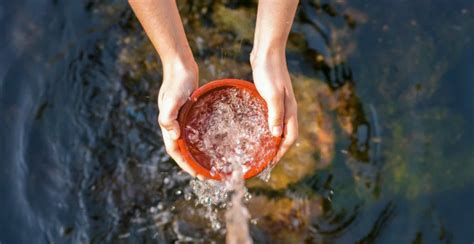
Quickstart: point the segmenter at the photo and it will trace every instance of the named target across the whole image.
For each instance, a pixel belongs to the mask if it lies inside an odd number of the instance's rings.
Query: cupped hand
[[[268,118],[269,128],[273,136],[277,137],[282,136],[282,142],[273,163],[276,164],[294,143],[298,136],[297,105],[293,90],[289,73],[287,67],[285,55],[278,52],[273,52],[262,55],[251,53],[251,62],[254,82],[258,91],[267,104],[268,108]]]
[[[158,99],[159,115],[158,120],[162,133],[165,146],[167,152],[175,161],[179,167],[191,175],[196,177],[196,173],[184,159],[179,149],[177,141],[180,136],[180,129],[178,121],[178,117],[179,111],[191,94],[198,87],[198,78],[199,74],[197,65],[194,61],[185,63],[180,61],[174,61],[164,66],[164,78],[159,92]]]

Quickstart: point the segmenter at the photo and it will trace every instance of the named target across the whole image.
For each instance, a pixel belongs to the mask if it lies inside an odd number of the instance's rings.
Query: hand
[[[198,78],[199,74],[197,64],[193,61],[184,62],[180,61],[172,61],[164,65],[164,78],[159,92],[158,99],[159,114],[158,121],[162,132],[163,138],[167,153],[175,160],[179,167],[194,177],[196,173],[183,158],[178,146],[177,140],[180,136],[180,128],[177,119],[180,109],[198,85]]]
[[[252,52],[251,57],[251,64],[253,72],[253,77],[257,90],[266,102],[268,107],[268,118],[269,128],[273,136],[278,137],[283,134],[283,139],[274,161],[275,165],[292,145],[296,140],[298,136],[297,105],[287,67],[284,51],[280,52],[276,51],[269,51],[271,52],[257,53]]]

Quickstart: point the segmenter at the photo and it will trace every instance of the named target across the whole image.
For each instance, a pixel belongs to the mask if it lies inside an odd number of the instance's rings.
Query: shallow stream
[[[360,0],[301,0],[287,48],[288,63],[299,107],[300,136],[296,144],[274,169],[268,183],[255,178],[245,183],[252,196],[246,203],[250,216],[249,231],[254,243],[355,243],[472,243],[474,239],[474,162],[474,70],[471,65],[474,58],[474,2],[469,0],[370,1]],[[162,76],[158,57],[126,2],[120,1],[50,1],[0,1],[0,243],[136,243],[188,241],[225,241],[222,228],[212,228],[207,208],[196,204],[190,185],[190,177],[182,173],[165,152],[157,123],[156,99]],[[251,50],[256,6],[255,1],[178,1],[190,44],[200,67],[200,83],[227,77],[251,80],[251,69],[247,59]],[[216,210],[216,217],[225,220],[224,211]]]

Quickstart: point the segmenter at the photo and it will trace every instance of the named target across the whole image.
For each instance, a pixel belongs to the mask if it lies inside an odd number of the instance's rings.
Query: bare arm
[[[182,169],[196,177],[196,174],[183,158],[178,148],[177,141],[180,135],[179,125],[177,121],[179,110],[191,93],[197,88],[198,82],[198,68],[193,56],[186,37],[176,4],[174,0],[128,0],[132,8],[159,55],[163,65],[163,80],[158,97],[159,117],[158,119],[163,136],[166,149],[168,153]]]
[[[261,95],[266,100],[269,110],[269,126],[274,136],[281,136],[283,133],[283,141],[277,156],[277,162],[296,140],[298,135],[297,106],[292,87],[290,78],[287,67],[285,51],[287,41],[298,3],[298,0],[286,0],[282,1],[264,0],[260,0],[258,6],[257,20],[255,34],[253,50],[251,54],[251,63],[253,71],[253,76],[257,89]]]
[[[167,151],[182,169],[195,176],[195,173],[183,159],[176,144],[180,132],[177,117],[179,110],[193,90],[197,88],[198,69],[185,35],[176,4],[174,0],[129,0],[131,6],[161,58],[163,65],[163,79],[158,98],[158,104],[160,112],[159,121]],[[298,2],[293,0],[278,1],[266,0],[260,0],[258,10],[254,46],[251,57],[254,80],[258,90],[269,106],[269,125],[272,132],[276,137],[283,134],[284,140],[277,156],[277,161],[286,152],[296,139],[298,134],[297,113],[296,104],[286,63],[285,51],[286,43]]]
[[[257,21],[255,31],[253,53],[257,55],[256,57],[263,55],[269,55],[271,53],[277,52],[281,57],[285,57],[285,50],[288,37],[293,21],[298,3],[298,0],[286,0],[282,1],[266,0],[259,0],[258,6]]]
[[[177,59],[185,60],[189,59],[194,60],[191,50],[188,43],[176,4],[174,0],[130,0],[129,2],[132,8],[154,46],[158,52],[160,57],[165,65],[172,64],[171,62]]]

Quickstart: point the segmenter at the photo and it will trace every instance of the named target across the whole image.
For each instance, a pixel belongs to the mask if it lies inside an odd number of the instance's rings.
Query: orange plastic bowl
[[[187,139],[187,136],[185,128],[190,120],[190,113],[193,109],[194,104],[198,101],[199,98],[214,91],[227,87],[234,87],[240,89],[245,89],[261,103],[267,112],[267,107],[266,103],[257,91],[255,85],[252,83],[247,81],[236,79],[224,79],[220,80],[212,81],[200,87],[193,92],[187,102],[184,104],[179,113],[178,119],[181,130],[181,135],[177,142],[181,153],[187,162],[196,173],[209,179],[220,180],[223,178],[223,173],[211,174],[209,162],[203,162],[204,160],[198,156],[199,152],[190,148],[190,143]],[[259,164],[253,163],[251,167],[244,173],[244,178],[247,179],[257,175],[268,165],[275,156],[281,141],[281,137],[272,137],[275,146],[275,150],[267,154]]]

